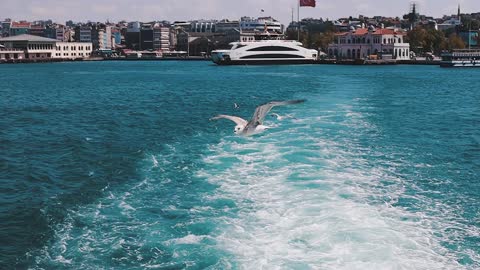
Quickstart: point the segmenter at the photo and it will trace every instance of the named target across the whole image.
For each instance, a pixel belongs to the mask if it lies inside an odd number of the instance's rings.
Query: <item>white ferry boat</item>
[[[308,64],[316,62],[319,54],[317,50],[303,48],[300,42],[288,40],[263,40],[261,41],[237,42],[229,43],[232,46],[230,50],[216,50],[212,51],[212,61],[217,64],[222,65],[243,65],[266,64]]]
[[[443,53],[442,56],[441,66],[444,67],[480,67],[480,50],[464,49],[462,50],[455,50],[451,52]]]

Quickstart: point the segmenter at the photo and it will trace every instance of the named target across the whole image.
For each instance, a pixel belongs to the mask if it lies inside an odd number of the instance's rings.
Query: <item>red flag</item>
[[[316,5],[316,1],[314,0],[299,0],[300,2],[300,6],[302,7],[306,6],[315,7]]]

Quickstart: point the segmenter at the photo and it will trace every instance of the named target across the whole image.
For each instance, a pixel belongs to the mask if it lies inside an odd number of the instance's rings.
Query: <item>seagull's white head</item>
[[[242,133],[245,128],[245,126],[243,125],[236,125],[234,129],[234,133],[237,134],[238,134]]]

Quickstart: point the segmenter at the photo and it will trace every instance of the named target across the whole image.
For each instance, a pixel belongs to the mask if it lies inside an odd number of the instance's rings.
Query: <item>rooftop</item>
[[[23,34],[21,35],[13,36],[2,38],[0,38],[0,42],[13,41],[19,41],[38,42],[57,42],[57,40],[33,35]]]
[[[404,35],[404,32],[400,31],[397,31],[393,29],[389,29],[381,28],[379,29],[375,29],[377,30],[370,32],[374,35]],[[343,32],[337,33],[334,35],[339,36],[345,36],[350,34],[353,35],[357,36],[361,36],[365,35],[369,33],[369,30],[366,28],[359,28],[352,32]]]
[[[11,24],[11,28],[29,28],[31,25],[31,23],[29,22],[12,22]]]

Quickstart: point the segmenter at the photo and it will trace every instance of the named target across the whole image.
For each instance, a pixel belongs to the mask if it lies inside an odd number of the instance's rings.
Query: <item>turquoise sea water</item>
[[[395,66],[373,67],[343,66],[253,66],[219,67],[206,62],[97,62],[0,66],[0,269],[404,269],[480,269],[480,69],[443,69],[433,66]],[[220,113],[250,117],[256,106],[269,100],[305,99],[307,103],[274,109],[279,115],[293,114],[296,118],[279,121],[272,117],[266,123],[274,127],[264,134],[246,138],[233,135],[233,123],[226,120],[210,122],[209,118]]]

